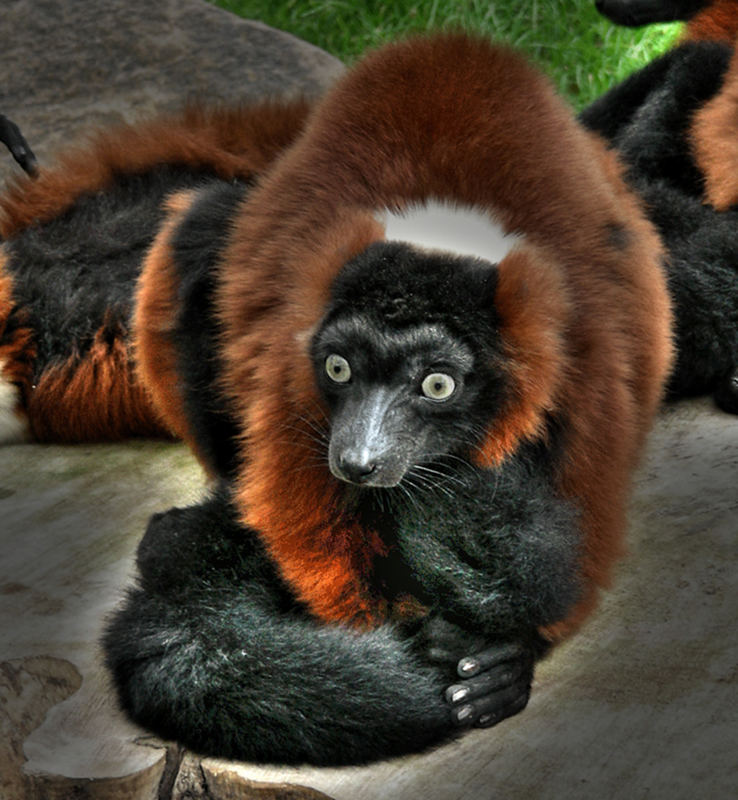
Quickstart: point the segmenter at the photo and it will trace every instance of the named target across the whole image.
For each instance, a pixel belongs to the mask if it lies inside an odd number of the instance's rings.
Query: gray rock
[[[17,122],[40,161],[48,161],[54,152],[84,131],[96,126],[127,121],[178,108],[188,101],[234,103],[272,96],[317,95],[339,75],[343,68],[341,62],[314,46],[255,21],[247,21],[201,0],[111,0],[99,4],[88,0],[3,0],[0,18],[0,112]],[[18,168],[3,148],[0,152],[0,179],[4,180]]]

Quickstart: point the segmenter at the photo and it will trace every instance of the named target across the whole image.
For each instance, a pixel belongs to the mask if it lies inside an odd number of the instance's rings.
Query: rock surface
[[[238,103],[268,96],[317,95],[344,69],[339,61],[316,47],[255,21],[247,21],[200,0],[105,0],[104,4],[84,0],[3,0],[0,16],[0,112],[17,122],[42,164],[77,135],[95,126],[130,121],[194,101]],[[0,180],[16,166],[0,152]]]

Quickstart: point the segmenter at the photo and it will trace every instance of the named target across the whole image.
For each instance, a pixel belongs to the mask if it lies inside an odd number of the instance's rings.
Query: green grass
[[[410,33],[450,28],[480,32],[513,45],[525,52],[549,74],[560,90],[577,108],[581,108],[615,83],[665,50],[678,37],[679,25],[662,25],[636,31],[616,27],[597,14],[593,0],[413,0],[212,0],[218,5],[246,18],[256,19],[276,28],[289,32],[324,49],[350,64],[365,50]]]

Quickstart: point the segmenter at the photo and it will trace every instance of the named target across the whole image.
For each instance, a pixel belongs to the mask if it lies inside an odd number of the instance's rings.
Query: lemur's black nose
[[[359,484],[366,483],[377,469],[377,464],[375,459],[363,457],[360,453],[348,452],[341,455],[338,460],[338,467],[342,477],[349,482]]]

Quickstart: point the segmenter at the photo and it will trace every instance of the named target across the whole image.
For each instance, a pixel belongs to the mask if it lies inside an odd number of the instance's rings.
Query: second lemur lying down
[[[656,226],[665,248],[668,285],[674,308],[674,332],[677,357],[667,388],[672,398],[711,392],[722,409],[738,414],[738,200],[738,151],[732,143],[738,138],[738,107],[737,96],[738,61],[732,47],[714,42],[688,42],[667,53],[607,93],[581,114],[583,123],[604,136],[626,166],[626,178],[641,197],[649,217]]]

